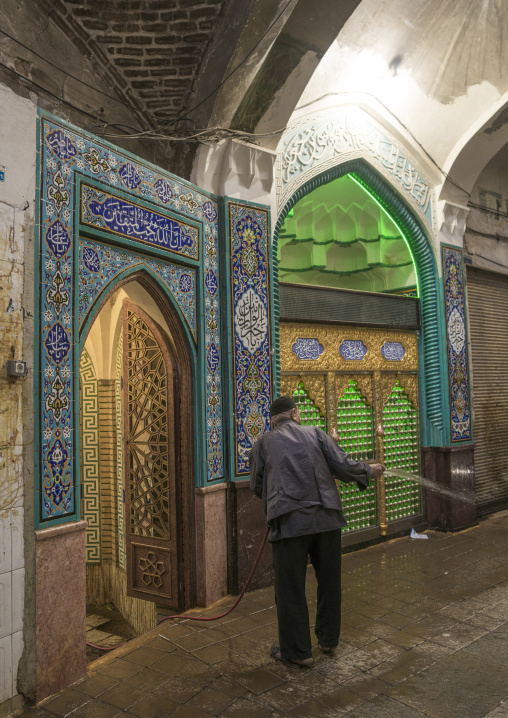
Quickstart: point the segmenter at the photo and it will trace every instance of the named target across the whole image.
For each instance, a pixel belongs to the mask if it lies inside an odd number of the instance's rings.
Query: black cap
[[[273,401],[270,408],[270,414],[272,417],[290,410],[297,408],[295,403],[293,399],[289,396],[281,396]]]

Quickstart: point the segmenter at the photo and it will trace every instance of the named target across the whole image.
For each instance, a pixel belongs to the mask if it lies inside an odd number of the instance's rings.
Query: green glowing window
[[[398,380],[397,380],[383,409],[383,425],[385,430],[384,443],[384,462],[389,469],[400,468],[406,471],[418,473],[419,469],[419,432],[418,413]],[[421,503],[420,490],[417,483],[401,477],[391,477],[386,479],[386,502],[387,520],[390,521],[417,514],[421,511]]]
[[[319,410],[307,393],[304,387],[303,382],[299,382],[297,389],[293,393],[293,398],[297,406],[300,410],[302,425],[313,426],[317,426],[326,432],[326,419],[320,414]]]
[[[337,431],[339,435],[339,444],[350,457],[357,460],[365,460],[374,458],[373,412],[371,407],[361,393],[356,380],[350,380],[347,388],[337,404]]]
[[[372,408],[360,391],[356,380],[351,379],[337,405],[337,431],[339,435],[339,444],[349,457],[359,460],[365,460],[374,458],[374,428]],[[339,488],[342,498],[344,510],[348,525],[344,531],[354,531],[377,525],[375,482],[371,481],[367,490],[360,492],[356,484],[346,484],[339,481]]]
[[[355,483],[347,484],[340,482],[338,487],[340,491],[343,504],[344,514],[348,523],[347,527],[341,530],[345,532],[355,531],[377,525],[376,498],[376,490],[374,481],[370,481],[368,488],[361,493]]]

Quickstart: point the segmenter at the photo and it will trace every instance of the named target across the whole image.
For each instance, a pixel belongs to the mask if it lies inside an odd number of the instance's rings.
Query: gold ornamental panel
[[[317,372],[324,371],[344,371],[354,373],[361,371],[387,371],[402,372],[418,370],[418,356],[417,333],[408,332],[301,323],[280,323],[280,361],[281,371]],[[299,358],[297,354],[298,348],[297,341],[303,339],[317,340],[320,346],[317,358]],[[359,355],[364,358],[352,359],[345,359],[339,349],[343,343],[354,342],[359,348]]]
[[[281,375],[281,395],[287,395],[291,396],[298,387],[299,383],[303,382],[303,387],[306,392],[319,411],[322,416],[326,416],[327,412],[326,397],[326,381],[324,375],[314,374],[307,374],[303,375]]]
[[[411,402],[416,409],[419,405],[418,382],[418,376],[415,374],[398,374],[397,378],[399,382],[404,389],[406,394]]]
[[[338,374],[335,376],[336,396],[337,403],[342,397],[351,380],[356,382],[360,392],[370,406],[373,407],[373,391],[372,374]]]
[[[325,377],[322,375],[306,375],[302,380],[304,387],[308,394],[310,399],[314,402],[316,406],[320,411],[321,415],[326,416],[326,386]]]
[[[293,392],[298,388],[298,385],[301,380],[299,375],[291,374],[293,375],[282,375],[280,381],[280,396],[292,396]]]
[[[419,405],[418,380],[418,374],[412,374],[400,373],[394,374],[382,374],[378,386],[378,399],[381,407],[383,407],[388,399],[397,381],[398,380],[412,404],[417,409]]]
[[[378,408],[382,413],[382,409],[387,401],[396,383],[397,379],[397,374],[382,374],[378,382],[377,387],[377,398]]]

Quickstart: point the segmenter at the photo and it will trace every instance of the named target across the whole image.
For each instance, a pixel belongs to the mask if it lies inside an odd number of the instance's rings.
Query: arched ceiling
[[[278,247],[279,281],[367,291],[400,293],[415,289],[416,281],[412,257],[405,240],[385,210],[351,177],[344,176],[313,191],[300,200],[289,214],[279,234]]]
[[[508,3],[501,0],[261,0],[107,0],[4,0],[0,6],[0,28],[10,36],[0,35],[1,79],[11,86],[20,85],[44,107],[100,134],[104,125],[113,125],[111,140],[188,178],[198,144],[146,138],[156,130],[164,133],[216,126],[258,133],[273,132],[285,126],[290,118],[313,112],[326,104],[351,103],[366,105],[395,128],[422,145],[440,167],[447,169],[473,124],[486,124],[501,96],[508,92],[508,46],[504,37],[508,23]],[[506,126],[507,114],[499,113],[497,126],[489,128],[494,134]],[[277,138],[260,138],[262,145],[275,149]]]
[[[155,132],[172,135],[215,125],[252,129],[274,99],[274,92],[297,67],[299,75],[298,92],[284,111],[288,117],[317,64],[360,0],[344,0],[335,3],[328,0],[114,0],[99,3],[95,0],[5,0],[0,7],[0,74],[7,84],[26,88],[42,106],[148,158],[168,166],[176,173],[188,177],[197,143],[168,141],[152,136]],[[267,58],[272,69],[267,75],[265,62]],[[256,92],[249,92],[254,82]]]
[[[481,128],[499,109],[500,100],[508,91],[508,46],[504,39],[508,26],[508,3],[501,0],[425,0],[421,3],[402,0],[362,0],[315,71],[300,99],[292,119],[339,104],[360,104],[407,140],[421,160],[449,172],[454,157],[471,135],[471,127]],[[506,124],[507,116],[500,116],[498,125],[490,130],[495,134]],[[267,117],[258,125],[258,131],[267,131]]]

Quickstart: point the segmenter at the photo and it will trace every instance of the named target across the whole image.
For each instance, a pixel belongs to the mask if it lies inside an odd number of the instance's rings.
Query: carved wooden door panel
[[[175,466],[175,362],[159,329],[146,313],[126,299],[123,305],[124,366],[125,488],[126,520],[127,572],[128,595],[171,607],[178,607],[178,592]]]

